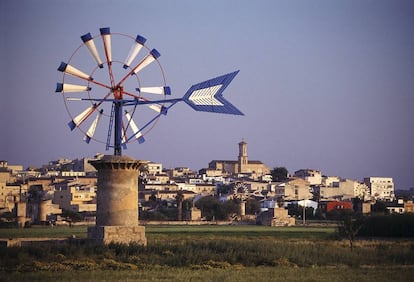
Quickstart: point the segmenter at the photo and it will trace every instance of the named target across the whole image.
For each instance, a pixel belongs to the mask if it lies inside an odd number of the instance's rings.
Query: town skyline
[[[270,170],[269,175],[271,171],[277,168],[286,168],[289,174],[288,177],[294,178],[297,177],[295,173],[304,170],[314,170],[320,172],[323,177],[332,178],[338,177],[339,179],[356,181],[360,183],[364,182],[365,178],[378,178],[376,177],[385,178],[392,178],[395,184],[395,180],[392,176],[386,175],[367,175],[360,179],[354,178],[344,177],[340,175],[330,175],[326,174],[322,171],[317,168],[301,168],[297,170],[292,171],[287,168],[283,165],[274,167],[267,166]],[[237,163],[237,157],[233,159],[225,160],[222,158],[209,161],[205,166],[195,169],[192,167],[184,165],[182,166],[175,166],[173,167],[165,166],[163,162],[161,162],[150,160],[143,160],[150,163],[157,164],[161,164],[163,170],[167,170],[181,168],[188,168],[192,171],[199,173],[201,170],[208,169],[211,163],[224,162],[233,162]],[[87,156],[79,157],[72,159],[64,157],[54,160],[49,160],[49,162],[33,168],[40,171],[52,163],[55,163],[61,161],[67,161],[72,162],[77,160],[88,159],[93,160],[91,159],[99,158],[105,154],[98,152],[93,156]],[[395,186],[395,190],[404,190],[413,189],[414,187],[410,187],[404,188]],[[263,163],[259,160],[254,159],[253,163],[259,163],[265,167],[268,165]],[[23,165],[21,164],[14,164],[8,163],[8,165]],[[244,139],[240,142],[247,144]],[[249,162],[253,160],[248,159],[249,160],[245,160]],[[29,168],[24,166],[23,169]],[[249,153],[246,150],[245,153]],[[264,171],[260,173],[265,173]],[[4,161],[8,160],[1,160]]]
[[[168,167],[202,168],[213,159],[235,159],[238,155],[236,145],[243,137],[249,145],[249,159],[260,160],[271,168],[285,166],[290,172],[304,168],[318,169],[325,174],[360,180],[367,176],[393,176],[397,190],[413,188],[414,152],[412,148],[414,111],[414,40],[412,36],[414,27],[414,3],[410,1],[280,1],[185,1],[155,1],[140,3],[136,1],[109,1],[100,5],[94,1],[71,1],[67,2],[22,0],[18,1],[1,1],[0,36],[2,102],[0,106],[1,158],[12,164],[40,165],[61,157],[73,159],[98,153],[111,154],[102,143],[84,143],[82,132],[69,130],[67,124],[70,120],[61,95],[55,92],[56,83],[63,79],[57,69],[61,61],[67,60],[81,43],[80,36],[88,32],[97,36],[100,27],[110,27],[111,31],[134,36],[141,34],[147,38],[147,45],[163,54],[159,59],[172,90],[172,98],[180,98],[191,85],[236,70],[241,70],[224,94],[245,116],[229,116],[195,112],[186,105],[177,105],[145,136],[146,142],[130,144],[124,154],[135,158],[162,162]],[[89,57],[85,62],[93,62]]]

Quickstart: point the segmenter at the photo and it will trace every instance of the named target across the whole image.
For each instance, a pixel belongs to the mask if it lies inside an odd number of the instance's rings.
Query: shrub
[[[359,232],[359,236],[372,237],[414,237],[414,214],[393,214],[391,215],[375,215],[367,217],[363,226]]]

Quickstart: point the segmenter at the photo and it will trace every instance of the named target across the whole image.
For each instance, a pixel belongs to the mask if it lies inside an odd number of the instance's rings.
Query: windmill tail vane
[[[171,96],[171,88],[165,84],[164,72],[158,60],[160,53],[155,49],[150,49],[145,45],[146,39],[140,35],[135,38],[117,33],[111,33],[110,28],[100,28],[101,35],[94,37],[89,33],[81,36],[82,45],[76,49],[68,63],[62,61],[57,70],[63,73],[63,82],[57,83],[55,92],[62,94],[68,113],[72,119],[68,124],[71,129],[78,128],[84,133],[84,140],[87,144],[93,139],[106,145],[106,149],[114,148],[114,155],[122,155],[122,148],[126,149],[126,144],[135,141],[143,144],[145,133],[152,129],[156,122],[162,115],[166,115],[171,107],[180,102],[184,102],[197,111],[235,115],[243,115],[243,113],[223,97],[223,92],[238,73],[239,70],[192,85],[182,98],[166,98]],[[89,74],[80,70],[72,60],[82,46],[86,48],[96,65],[97,70],[107,72],[108,81],[101,81],[99,77],[95,79],[95,71]],[[120,37],[132,40],[132,45],[128,54],[124,61],[113,59],[112,40]],[[152,72],[159,72],[159,85],[145,85],[141,76],[146,70],[152,68]],[[131,89],[127,89],[125,82],[135,78],[138,85]],[[136,64],[138,54],[143,50],[147,52]],[[75,108],[74,112],[84,107],[78,115],[72,115],[70,109]],[[101,125],[103,117],[110,118],[106,125]],[[95,89],[103,90],[103,94],[93,95]],[[98,137],[94,136],[100,130],[107,133]],[[110,110],[104,113],[104,106],[109,103]],[[137,111],[139,121],[134,120],[134,115]],[[138,106],[144,106],[145,110],[137,110]],[[103,48],[104,57],[99,54]],[[80,83],[74,84],[74,80]],[[75,103],[83,103],[82,106]],[[100,45],[98,38],[101,38]],[[122,78],[117,80],[117,76]],[[120,69],[121,73],[116,72]]]

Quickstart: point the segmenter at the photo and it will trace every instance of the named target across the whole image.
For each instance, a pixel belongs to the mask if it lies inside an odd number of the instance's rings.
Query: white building
[[[321,185],[322,183],[322,175],[320,171],[312,169],[300,169],[302,170],[295,171],[294,175],[309,182],[309,183],[311,186],[316,185]]]
[[[376,199],[383,200],[391,200],[395,199],[393,178],[389,177],[365,177],[364,179],[364,183],[369,187],[371,196]]]
[[[147,163],[148,174],[151,175],[163,174],[162,173],[162,164],[160,163],[148,162],[150,163]]]

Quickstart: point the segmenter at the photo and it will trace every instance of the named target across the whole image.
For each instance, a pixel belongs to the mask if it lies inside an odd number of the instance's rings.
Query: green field
[[[99,246],[76,242],[69,245],[36,245],[29,247],[0,248],[0,281],[32,280],[39,281],[57,280],[62,281],[252,281],[411,281],[414,274],[414,240],[360,240],[356,242],[355,249],[351,251],[346,240],[339,240],[334,227],[290,227],[276,228],[272,227],[239,225],[225,226],[206,225],[202,226],[146,226],[148,246],[110,244],[109,246]],[[86,238],[86,226],[16,229],[0,229],[0,238],[27,237],[71,237]]]
[[[21,228],[20,229],[14,228],[4,228],[0,229],[0,238],[37,238],[35,237],[42,238],[67,238],[75,236],[81,238],[87,238],[87,226],[80,226],[68,227],[64,226],[60,227],[47,227],[43,227]]]
[[[163,238],[164,236],[173,237],[179,240],[189,238],[190,240],[193,236],[212,237],[263,237],[309,239],[328,239],[334,236],[336,229],[333,227],[276,227],[248,225],[157,225],[150,225],[145,227],[148,240]],[[0,229],[0,238],[27,238],[31,237],[50,238],[67,238],[72,237],[83,238],[87,238],[87,226],[76,226],[72,227],[36,227],[20,229],[10,228]]]

